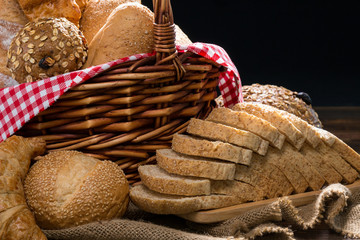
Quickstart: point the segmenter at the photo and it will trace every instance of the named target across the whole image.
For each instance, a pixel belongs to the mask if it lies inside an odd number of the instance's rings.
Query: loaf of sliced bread
[[[247,148],[261,155],[265,155],[269,144],[269,142],[254,134],[248,131],[243,130],[217,123],[203,120],[199,119],[192,118],[189,123],[187,130],[188,134],[194,135],[208,139],[213,140],[218,140],[224,142],[230,143],[242,147]]]
[[[253,156],[252,163],[250,166],[236,165],[235,180],[239,180],[250,184],[255,187],[260,189],[264,193],[263,195],[267,198],[271,198],[285,196],[290,195],[294,190],[294,189],[286,177],[279,168],[274,165],[268,161],[266,157],[255,154]]]
[[[354,182],[358,177],[359,176],[358,172],[337,153],[333,148],[326,145],[325,143],[321,142],[317,147],[316,149],[337,172],[342,176],[344,181],[349,184]]]
[[[353,149],[340,139],[334,136],[335,138],[334,144],[332,146],[333,149],[339,154],[354,168],[359,172],[360,172],[360,154],[353,150]]]
[[[282,152],[279,150],[272,147],[269,147],[267,155],[265,157],[269,162],[275,165],[282,171],[293,187],[295,191],[295,193],[300,193],[305,192],[305,191],[309,186],[308,182],[306,180],[300,172],[299,168],[296,163],[296,159],[292,157],[287,156],[283,156]]]
[[[252,151],[251,150],[236,146],[232,144],[226,143],[219,141],[212,141],[200,138],[182,134],[174,134],[172,142],[172,149],[176,152],[189,155],[196,156],[218,159],[248,165],[250,164],[252,155]]]
[[[157,165],[142,165],[144,166],[139,166],[138,171],[142,182],[145,186],[154,191],[161,193],[175,195],[189,196],[206,195],[210,195],[210,180],[202,178],[198,178],[178,175],[167,172],[161,168]]]
[[[239,103],[235,105],[232,109],[236,111],[244,111],[250,114],[252,114],[269,122],[275,127],[283,134],[285,135],[287,140],[297,149],[301,148],[306,139],[306,138],[300,131],[300,130],[295,127],[292,122],[290,122],[286,116],[282,114],[281,110],[271,106],[259,103],[243,102],[244,103]]]
[[[331,147],[335,142],[337,137],[331,133],[324,129],[323,129],[310,125],[310,127],[314,130],[324,143]]]
[[[225,162],[221,161],[202,158],[201,157],[189,156],[182,154],[180,154],[170,149],[161,149],[156,151],[156,156],[158,165],[167,172],[180,175],[187,176],[201,177],[210,179],[219,180],[234,180],[235,168],[236,168],[234,163]]]
[[[214,194],[223,194],[229,196],[233,196],[239,199],[239,204],[242,203],[252,201],[256,201],[263,200],[265,196],[264,196],[262,191],[258,191],[260,190],[254,186],[250,185],[250,184],[239,181],[234,180],[220,181],[212,180],[211,183],[211,192]]]
[[[158,193],[151,190],[142,184],[132,187],[130,190],[130,197],[133,203],[141,209],[148,212],[156,214],[185,214],[201,210],[215,209],[229,206],[237,204],[240,201],[236,197],[223,195],[217,195],[195,196],[191,197],[170,195]]]
[[[338,183],[342,181],[342,177],[321,154],[317,151],[311,146],[309,144],[305,143],[300,151],[300,152],[308,161],[320,174],[325,180],[328,184]]]
[[[289,143],[285,143],[282,149],[281,148],[282,158],[287,159],[293,163],[297,168],[300,173],[305,179],[309,185],[310,189],[315,190],[320,190],[325,183],[325,180],[320,174],[307,160],[300,152],[291,145]]]
[[[281,149],[285,139],[285,136],[278,131],[275,127],[265,120],[248,113],[241,111],[234,111],[230,109],[226,108],[215,108],[209,115],[206,120],[222,124],[249,131],[263,138],[268,141],[273,146],[279,149]]]

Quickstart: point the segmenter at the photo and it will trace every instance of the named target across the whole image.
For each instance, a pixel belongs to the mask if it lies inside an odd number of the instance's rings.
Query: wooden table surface
[[[341,139],[345,142],[355,150],[360,153],[360,107],[356,106],[349,107],[314,107],[314,108],[318,114],[320,119],[323,124],[323,128],[331,132]],[[315,229],[311,229],[306,231],[295,231],[295,238],[298,240],[312,239],[321,240],[329,240],[348,239],[328,228],[326,224],[323,223],[318,225]]]

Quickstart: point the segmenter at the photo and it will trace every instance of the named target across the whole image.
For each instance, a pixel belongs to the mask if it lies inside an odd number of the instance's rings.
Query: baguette
[[[138,168],[139,173],[142,183],[151,190],[161,193],[166,194],[187,196],[206,195],[210,195],[210,180],[206,179],[191,177],[184,176],[168,173],[157,165],[143,165]]]
[[[239,201],[236,197],[223,195],[194,196],[192,197],[179,196],[163,194],[152,191],[143,185],[138,185],[130,188],[130,197],[133,203],[140,208],[145,211],[156,214],[185,214],[201,210],[205,210],[225,207],[237,204]]]
[[[212,158],[228,161],[236,163],[240,163],[245,165],[249,165],[251,160],[252,154],[251,150],[235,146],[231,144],[218,141],[211,141],[199,138],[181,134],[174,134],[172,142],[172,149],[177,152],[184,154],[203,157]]]
[[[247,148],[261,155],[265,155],[268,148],[269,142],[252,133],[248,131],[238,129],[228,126],[221,124],[203,120],[199,119],[192,118],[187,128],[187,133],[198,136],[208,139],[213,140],[217,140],[233,144],[242,147]]]
[[[255,103],[245,102],[243,103],[239,103],[234,106],[232,110],[239,111],[244,111],[250,114],[252,114],[258,117],[268,121],[275,127],[283,134],[285,135],[287,139],[295,148],[299,150],[305,142],[306,138],[293,124],[293,123],[288,120],[286,116],[282,114],[282,111],[274,107],[259,103]]]
[[[227,125],[233,127],[249,131],[261,137],[270,142],[271,145],[279,149],[281,149],[285,139],[285,136],[279,132],[276,128],[267,121],[248,113],[241,111],[234,111],[230,109],[226,108],[215,108],[209,115],[206,120]]]
[[[170,173],[176,174],[184,176],[190,176],[207,178],[217,180],[233,180],[235,172],[235,164],[214,160],[180,154],[170,149],[161,149],[156,151],[156,156],[158,165],[166,171]]]

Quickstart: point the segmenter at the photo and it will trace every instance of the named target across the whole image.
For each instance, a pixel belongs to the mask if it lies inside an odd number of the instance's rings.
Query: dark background
[[[212,43],[222,46],[228,53],[238,69],[243,85],[249,85],[253,83],[271,84],[283,86],[294,91],[305,91],[311,96],[314,106],[337,106],[341,105],[354,106],[360,106],[360,93],[359,49],[360,40],[359,36],[360,26],[360,0],[341,1],[299,0],[295,1],[243,0],[234,1],[224,0],[172,0],[175,23],[179,25],[187,34],[193,42],[205,42]],[[152,0],[143,0],[142,3],[152,8]]]

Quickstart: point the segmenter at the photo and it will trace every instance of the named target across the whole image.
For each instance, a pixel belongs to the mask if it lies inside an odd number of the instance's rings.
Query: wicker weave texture
[[[155,162],[154,154],[156,149],[170,148],[173,134],[185,131],[189,119],[193,117],[204,118],[212,108],[212,102],[217,96],[216,88],[222,67],[207,59],[189,52],[177,53],[175,46],[175,37],[171,6],[169,0],[154,1],[155,18],[154,31],[156,55],[140,60],[123,63],[73,88],[66,93],[54,104],[48,109],[42,112],[23,127],[19,133],[24,136],[42,136],[47,142],[48,151],[63,150],[78,150],[100,159],[109,159],[118,163],[124,171],[130,183],[136,183],[139,179],[137,169],[138,165]]]

